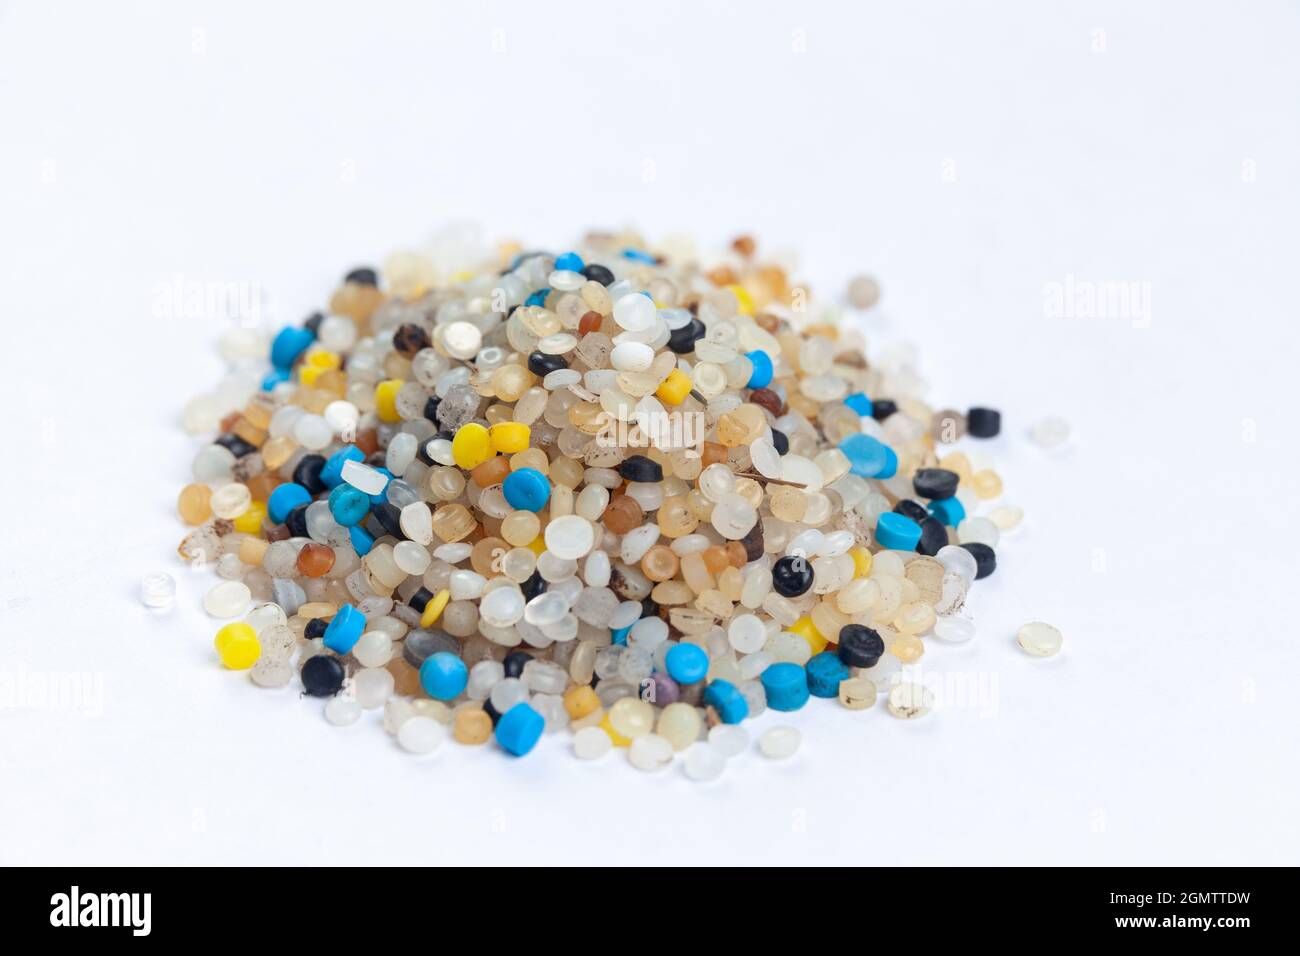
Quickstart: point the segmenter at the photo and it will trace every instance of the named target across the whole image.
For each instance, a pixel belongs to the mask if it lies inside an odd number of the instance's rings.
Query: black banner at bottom
[[[281,938],[297,947],[338,944],[340,935],[378,918],[385,943],[427,944],[433,919],[458,927],[485,918],[505,934],[535,932],[548,922],[586,934],[605,927],[626,933],[630,926],[663,924],[665,930],[692,909],[699,917],[728,915],[726,933],[770,932],[772,921],[825,919],[849,932],[869,925],[873,946],[888,938],[990,940],[1107,938],[1186,943],[1196,938],[1229,946],[1258,930],[1284,932],[1293,871],[1286,869],[1185,868],[1155,869],[967,869],[882,867],[862,869],[565,869],[518,871],[499,868],[399,869],[67,869],[10,870],[0,909],[6,930],[79,937],[79,942],[135,941],[273,942]]]

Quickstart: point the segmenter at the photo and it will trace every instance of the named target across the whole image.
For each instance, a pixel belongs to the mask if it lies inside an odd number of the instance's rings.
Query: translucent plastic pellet
[[[209,615],[219,618],[230,618],[243,614],[251,599],[250,589],[241,581],[227,581],[214,586],[206,593],[203,601],[204,609]]]
[[[786,759],[794,755],[799,748],[802,738],[800,731],[796,728],[788,726],[777,726],[767,730],[759,737],[759,748],[762,754],[771,759]]]
[[[441,744],[446,734],[445,726],[429,716],[416,715],[402,722],[397,731],[397,741],[402,748],[413,754],[425,754],[433,751]]]
[[[905,682],[893,687],[890,691],[887,700],[888,710],[892,715],[905,719],[911,719],[924,716],[932,710],[935,702],[933,691],[923,685]]]
[[[577,731],[574,736],[573,743],[574,752],[578,758],[586,760],[597,759],[609,752],[613,745],[611,738],[602,728],[594,726],[588,726]]]
[[[726,758],[734,757],[744,752],[749,745],[750,735],[741,725],[718,724],[710,729],[708,735],[709,745]]]
[[[341,696],[334,696],[327,701],[324,710],[325,720],[336,727],[348,726],[357,722],[362,713],[362,707],[354,700]]]
[[[1069,438],[1070,428],[1066,420],[1056,417],[1049,417],[1036,422],[1030,429],[1030,437],[1033,442],[1043,448],[1054,448],[1060,446]]]
[[[1053,656],[1059,652],[1063,643],[1063,636],[1057,628],[1042,622],[1032,622],[1022,626],[1017,632],[1016,638],[1018,644],[1027,654],[1040,657]]]
[[[688,778],[697,782],[706,782],[716,779],[722,775],[726,768],[726,756],[712,746],[697,744],[687,751],[684,761],[684,771]]]
[[[171,607],[174,602],[176,591],[176,582],[172,577],[164,572],[152,572],[142,577],[140,586],[141,600],[146,607],[158,609],[165,609]]]
[[[661,735],[650,733],[633,739],[628,750],[628,758],[630,763],[639,770],[650,772],[663,770],[672,762],[674,750],[670,742]]]

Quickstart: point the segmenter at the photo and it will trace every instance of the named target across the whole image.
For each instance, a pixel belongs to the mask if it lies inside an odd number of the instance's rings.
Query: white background
[[[708,4],[34,3],[0,1],[0,380],[7,417],[1,478],[0,668],[11,691],[0,712],[0,863],[1292,863],[1298,861],[1296,640],[1295,266],[1300,205],[1300,14],[1295,3]],[[914,723],[820,704],[795,715],[805,747],[785,765],[747,754],[711,786],[634,772],[619,756],[581,764],[554,738],[524,761],[450,744],[423,760],[399,752],[371,714],[348,730],[325,724],[320,702],[258,689],[216,665],[199,597],[210,580],[179,565],[174,501],[196,445],[178,431],[180,406],[222,374],[212,346],[229,321],[221,315],[159,316],[156,291],[168,282],[247,283],[265,291],[274,322],[301,321],[346,270],[461,222],[559,251],[588,226],[637,225],[652,239],[684,230],[712,246],[748,229],[764,246],[799,249],[802,277],[831,299],[862,268],[881,276],[886,299],[866,324],[873,341],[915,341],[937,405],[1001,407],[1006,433],[985,445],[1028,517],[971,603],[981,631],[972,646],[930,646],[927,671],[979,677],[994,689],[981,706],[950,707]],[[1043,287],[1070,277],[1150,284],[1150,320],[1048,316]],[[1059,659],[1031,660],[1013,645],[1014,628],[1034,618],[1057,623],[1067,640]],[[14,687],[86,673],[97,707],[56,707]],[[169,569],[182,588],[177,609],[159,618],[140,607],[137,582],[150,569]],[[1049,412],[1067,417],[1076,435],[1067,451],[1047,455],[1025,440],[1026,426]]]

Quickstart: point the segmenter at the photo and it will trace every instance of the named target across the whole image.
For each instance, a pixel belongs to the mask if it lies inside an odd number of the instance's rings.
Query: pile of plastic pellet
[[[974,582],[995,572],[998,537],[1021,522],[1021,509],[1002,503],[1000,475],[950,444],[999,434],[1000,415],[990,408],[932,410],[908,356],[868,362],[865,342],[835,307],[814,309],[780,266],[763,262],[746,236],[713,261],[651,252],[637,237],[594,234],[561,256],[504,247],[474,270],[452,273],[411,252],[348,274],[323,311],[267,340],[245,329],[227,336],[221,351],[236,368],[217,390],[192,401],[184,413],[187,432],[207,436],[177,507],[191,529],[178,549],[189,562],[213,563],[221,580],[202,600],[213,618],[242,618],[215,633],[220,662],[266,688],[300,687],[335,725],[352,724],[367,710],[382,711],[383,727],[408,752],[429,752],[445,738],[526,755],[545,733],[570,733],[576,756],[592,760],[618,747],[639,770],[659,770],[679,756],[691,779],[712,779],[749,741],[743,724],[766,710],[792,712],[821,697],[851,711],[871,709],[881,695],[894,717],[920,718],[934,706],[933,692],[901,670],[925,655],[929,639],[969,641],[975,625],[961,613]],[[1060,632],[1036,622],[1017,635],[1025,651],[1043,657],[1060,649]],[[768,758],[789,757],[800,745],[798,729],[775,725],[757,743]],[[872,308],[881,295],[875,280],[859,276],[845,296],[853,309]],[[145,604],[166,606],[175,584],[154,575],[142,584]]]

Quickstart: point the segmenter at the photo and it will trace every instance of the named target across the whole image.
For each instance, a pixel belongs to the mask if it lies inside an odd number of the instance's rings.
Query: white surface
[[[102,692],[91,712],[10,698],[0,710],[0,863],[276,862],[847,863],[1297,863],[1297,651],[1288,604],[1297,580],[1294,261],[1300,208],[1298,20],[1295,4],[784,4],[771,6],[492,4],[148,4],[126,13],[107,4],[0,3],[0,278],[5,303],[0,375],[7,410],[0,669],[13,682],[84,672]],[[950,707],[915,723],[818,704],[794,716],[805,743],[791,762],[745,755],[713,786],[634,772],[617,753],[593,765],[574,760],[556,739],[522,762],[448,743],[424,760],[400,753],[369,714],[346,730],[325,723],[320,702],[258,689],[214,664],[200,578],[169,557],[182,532],[172,507],[195,447],[175,426],[182,402],[217,379],[221,315],[158,318],[155,290],[174,280],[261,285],[285,322],[318,307],[343,271],[463,220],[557,250],[587,226],[635,223],[651,237],[687,230],[714,244],[742,229],[803,254],[804,274],[827,295],[863,266],[882,277],[886,297],[869,330],[918,342],[935,403],[1002,407],[1008,434],[987,445],[1028,523],[999,549],[1001,569],[973,598],[981,631],[972,646],[929,649],[931,670],[984,677],[988,707]],[[1066,279],[1149,282],[1151,322],[1045,316],[1043,286]],[[1033,618],[1056,623],[1067,637],[1060,659],[1032,660],[1013,646],[1014,628]],[[1024,428],[1048,411],[1066,416],[1077,435],[1069,451],[1047,456],[1025,442]],[[139,605],[139,576],[159,567],[179,578],[179,608],[158,618]]]

